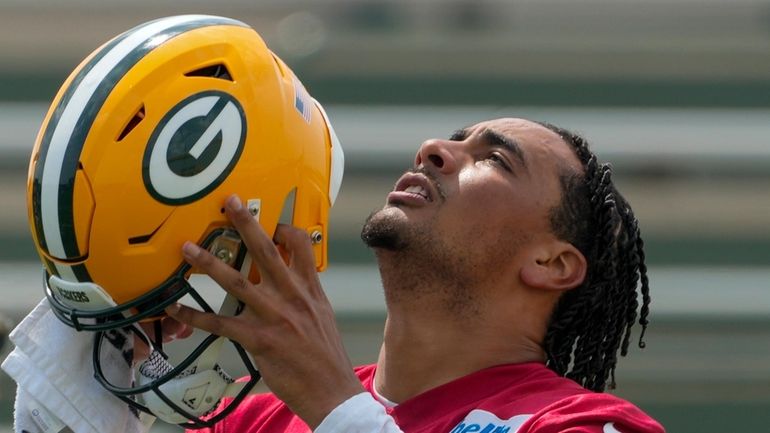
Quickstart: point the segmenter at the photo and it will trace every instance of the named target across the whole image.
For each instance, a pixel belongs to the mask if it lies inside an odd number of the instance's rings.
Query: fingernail
[[[201,250],[198,246],[191,242],[187,241],[186,241],[183,246],[183,251],[184,255],[190,258],[195,258],[199,255]]]
[[[174,303],[165,308],[165,312],[169,315],[172,316],[179,312],[181,308],[179,304],[178,303]]]
[[[238,195],[234,194],[228,198],[227,202],[227,206],[233,211],[239,211],[242,207],[242,202]]]

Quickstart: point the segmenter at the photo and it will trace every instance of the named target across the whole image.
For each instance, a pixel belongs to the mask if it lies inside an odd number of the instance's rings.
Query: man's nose
[[[453,141],[438,139],[429,139],[422,143],[416,155],[415,162],[415,166],[419,167],[423,165],[429,165],[435,168],[440,172],[444,174],[450,173],[456,170],[458,165],[458,147],[459,143]]]

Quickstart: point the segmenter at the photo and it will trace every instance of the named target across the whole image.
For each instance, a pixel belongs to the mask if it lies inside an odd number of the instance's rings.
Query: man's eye
[[[511,171],[511,169],[506,159],[499,154],[497,153],[493,153],[488,156],[488,160],[503,167],[506,171]]]

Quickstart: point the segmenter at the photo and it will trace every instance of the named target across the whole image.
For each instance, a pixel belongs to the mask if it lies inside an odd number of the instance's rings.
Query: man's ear
[[[520,272],[520,278],[526,285],[540,289],[564,291],[577,287],[584,281],[587,271],[587,262],[583,254],[571,244],[563,241],[555,241],[544,247],[535,249],[530,254]]]

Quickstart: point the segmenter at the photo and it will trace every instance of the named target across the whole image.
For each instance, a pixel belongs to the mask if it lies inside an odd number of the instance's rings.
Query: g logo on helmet
[[[185,204],[196,200],[213,190],[225,179],[237,162],[242,152],[246,134],[246,122],[243,109],[235,98],[226,93],[218,91],[206,91],[188,97],[171,109],[158,124],[150,139],[143,158],[143,179],[148,192],[158,201],[168,204]]]

